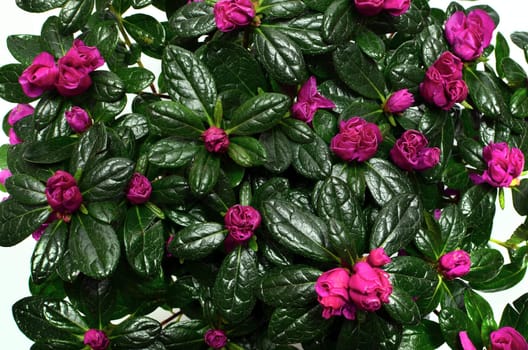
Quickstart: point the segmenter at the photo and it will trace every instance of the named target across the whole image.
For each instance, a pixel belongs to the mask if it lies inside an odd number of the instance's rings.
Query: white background
[[[0,279],[1,283],[0,296],[0,337],[3,349],[20,350],[29,349],[32,343],[18,329],[12,317],[11,305],[21,298],[29,295],[28,285],[29,269],[29,263],[35,241],[30,237],[15,247],[7,248],[0,247]],[[15,34],[39,34],[42,23],[52,12],[41,14],[29,14],[19,9],[16,5],[14,0],[3,0],[0,12],[1,31],[0,36],[0,65],[16,62],[7,50],[5,40],[8,35]],[[528,31],[528,25],[525,20],[528,12],[528,2],[524,0],[490,0],[486,1],[459,1],[465,7],[469,7],[475,4],[485,3],[491,6],[500,14],[501,20],[498,30],[507,38],[512,31]],[[501,240],[507,239],[513,231],[524,219],[515,213],[508,200],[507,207],[503,212],[499,208],[494,224],[494,237]],[[525,278],[517,287],[508,291],[484,295],[494,308],[495,318],[499,320],[503,306],[528,291],[528,278]],[[528,69],[520,49],[510,44],[514,59]],[[0,116],[5,115],[14,105],[0,100]],[[447,0],[430,0],[431,6],[444,8],[451,2]],[[0,135],[0,143],[7,143],[7,139],[4,135]],[[149,67],[155,71],[156,67]]]

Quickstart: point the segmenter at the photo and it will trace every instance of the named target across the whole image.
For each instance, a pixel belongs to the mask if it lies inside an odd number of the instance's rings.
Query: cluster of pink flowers
[[[47,180],[45,193],[48,203],[59,218],[67,219],[68,216],[78,210],[82,203],[82,196],[75,179],[70,173],[60,170],[58,170]]]
[[[330,145],[331,150],[339,157],[346,161],[355,161],[363,162],[373,157],[377,151],[379,143],[382,141],[382,136],[379,128],[376,124],[368,122],[360,117],[353,117],[345,121],[341,121],[339,127],[339,133],[332,138]]]
[[[216,25],[219,30],[223,32],[229,32],[241,27],[249,25],[255,16],[256,12],[253,3],[249,0],[218,0],[214,6],[214,16]]]
[[[422,96],[426,101],[435,105],[444,110],[449,110],[457,103],[464,101],[468,94],[468,89],[462,74],[463,64],[461,60],[450,52],[444,52],[427,70],[424,80],[420,85],[419,89]]]
[[[466,251],[459,249],[447,253],[441,256],[438,261],[438,268],[444,277],[449,280],[466,275],[470,270],[471,266],[471,262],[470,255]]]
[[[152,187],[151,183],[148,178],[141,174],[136,172],[132,177],[128,184],[126,192],[126,197],[129,202],[134,205],[139,205],[147,202],[149,199],[152,192]]]
[[[296,102],[292,105],[292,117],[310,124],[317,110],[323,108],[335,108],[335,104],[331,100],[326,98],[319,93],[317,89],[317,85],[315,76],[311,76],[303,85],[300,89],[298,93]]]
[[[392,93],[386,101],[383,107],[383,111],[390,113],[399,113],[403,112],[409,108],[414,102],[414,96],[406,89],[402,89]]]
[[[445,32],[446,38],[454,53],[464,61],[471,61],[481,56],[485,48],[489,47],[495,27],[495,24],[490,16],[483,10],[479,9],[475,9],[467,15],[462,11],[458,11],[451,15],[445,25]]]
[[[390,151],[390,155],[394,163],[403,169],[408,171],[415,170],[420,171],[429,169],[438,164],[440,157],[440,149],[437,147],[428,147],[428,141],[422,133],[416,130],[406,130],[396,142],[392,149]]]
[[[472,181],[477,184],[486,183],[494,187],[508,187],[516,184],[515,180],[520,176],[524,168],[524,155],[520,149],[514,147],[510,148],[507,143],[503,142],[498,143],[491,143],[483,148],[483,158],[487,165],[487,168],[482,175],[474,174],[470,175]]]
[[[229,138],[227,134],[223,129],[213,126],[211,126],[206,130],[202,133],[201,137],[204,142],[206,150],[211,153],[224,153],[228,150],[230,143]]]
[[[93,350],[105,350],[110,346],[110,342],[107,336],[103,331],[96,329],[90,329],[85,332],[83,341],[85,345],[89,346]]]
[[[337,268],[324,272],[317,280],[315,284],[315,290],[318,296],[318,301],[323,307],[322,316],[327,319],[333,316],[343,316],[348,319],[353,320],[357,309],[370,312],[374,312],[380,309],[383,303],[388,303],[392,288],[388,274],[380,268],[392,260],[387,256],[383,248],[378,248],[371,251],[366,260],[358,262],[354,265],[351,273],[348,269],[342,268]]]
[[[393,16],[399,16],[407,12],[411,4],[411,0],[354,0],[355,5],[358,12],[363,15],[368,16],[373,16],[378,14],[384,11],[388,13]]]
[[[528,343],[522,334],[515,329],[509,326],[505,326],[494,331],[490,333],[490,338],[491,350],[528,350]],[[462,331],[458,333],[461,346],[463,350],[477,350],[475,346],[472,342],[468,335],[467,331]]]
[[[36,56],[31,65],[26,68],[19,78],[19,82],[25,94],[32,98],[39,97],[44,91],[55,89],[63,96],[75,96],[83,93],[93,84],[89,74],[96,69],[104,64],[104,60],[96,47],[86,46],[83,41],[76,39],[68,52],[56,62],[53,56],[47,52],[43,52]]]

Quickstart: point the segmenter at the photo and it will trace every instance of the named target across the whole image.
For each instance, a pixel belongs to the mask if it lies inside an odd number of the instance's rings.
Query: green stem
[[[508,249],[511,249],[515,250],[517,249],[517,245],[516,244],[512,244],[507,242],[500,241],[492,238],[491,237],[489,241],[496,244]]]

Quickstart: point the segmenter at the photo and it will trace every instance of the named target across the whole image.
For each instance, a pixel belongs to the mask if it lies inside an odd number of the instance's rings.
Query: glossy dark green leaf
[[[439,321],[441,330],[447,344],[452,348],[457,348],[459,344],[459,331],[467,331],[470,338],[477,347],[476,339],[480,340],[480,335],[475,324],[471,321],[465,313],[460,310],[455,308],[448,307],[442,309],[439,315]]]
[[[157,204],[162,203],[173,204],[178,205],[183,204],[185,199],[188,195],[189,187],[187,181],[183,177],[176,175],[169,175],[157,180],[152,182],[152,191],[150,199],[153,202]]]
[[[403,194],[394,197],[388,202],[384,206],[379,213],[378,217],[373,226],[370,241],[370,249],[374,249],[378,247],[383,247],[388,255],[391,255],[407,245],[414,237],[422,222],[422,207],[420,199],[416,196],[411,194]]]
[[[282,83],[293,84],[299,84],[303,82],[307,79],[307,72],[303,56],[300,48],[290,38],[279,31],[269,27],[263,27],[256,30],[254,42],[257,57],[264,67],[273,78]]]
[[[132,317],[124,321],[115,327],[112,332],[112,348],[119,349],[145,349],[157,339],[161,332],[161,326],[159,322],[149,317]]]
[[[44,23],[42,27],[41,32],[40,41],[42,50],[50,53],[57,58],[62,57],[71,48],[73,41],[73,37],[70,33],[69,35],[61,33],[61,28],[60,19],[55,16],[50,16]]]
[[[117,298],[116,287],[110,279],[98,280],[83,276],[81,281],[79,284],[79,292],[78,296],[79,302],[79,309],[93,321],[99,324],[106,324],[111,320],[113,309],[116,304]]]
[[[385,318],[381,318],[375,313],[366,313],[366,316],[360,326],[355,322],[346,321],[341,328],[338,338],[336,350],[343,350],[352,349],[357,350],[368,349],[391,350],[397,349],[400,341],[401,331],[394,324],[387,322]]]
[[[420,311],[417,305],[413,300],[412,296],[404,290],[399,288],[393,288],[392,292],[389,297],[389,303],[383,304],[383,309],[396,321],[403,324],[415,324],[419,322],[420,318]]]
[[[364,27],[358,28],[356,43],[364,54],[376,60],[380,60],[385,54],[385,45],[382,39],[372,31]]]
[[[79,187],[85,200],[94,201],[100,201],[119,198],[124,195],[124,191],[133,172],[133,164],[131,160],[123,158],[110,158],[96,164],[90,169],[83,176],[79,184]]]
[[[168,101],[161,101],[150,104],[148,108],[149,118],[150,123],[159,130],[159,132],[163,134],[179,136],[185,138],[199,139],[204,130],[203,122],[199,116],[182,104],[178,102]]]
[[[51,342],[55,341],[60,344],[72,346],[82,347],[82,338],[85,331],[89,328],[82,316],[72,305],[65,301],[38,297],[26,297],[16,302],[13,306],[13,315],[16,322],[21,331],[29,338],[34,341]]]
[[[93,162],[104,153],[107,148],[108,143],[107,135],[107,131],[104,125],[100,123],[96,123],[87,131],[82,134],[76,147],[73,151],[70,163],[70,168],[72,173],[78,172],[83,173],[87,165]]]
[[[229,156],[234,162],[243,167],[251,167],[264,164],[267,156],[266,154],[266,150],[262,144],[256,139],[252,137],[248,136],[238,136],[230,138],[230,144],[227,152]]]
[[[265,0],[259,5],[260,11],[267,19],[288,18],[292,18],[297,16],[304,12],[306,8],[306,6],[303,1],[297,0]]]
[[[150,162],[158,166],[166,168],[176,167],[180,167],[188,163],[200,150],[204,149],[202,145],[201,145],[174,137],[170,138],[162,139],[151,147],[148,158]]]
[[[163,226],[156,214],[151,211],[147,206],[135,206],[130,208],[127,212],[123,228],[123,238],[127,260],[134,271],[143,276],[153,276],[159,273],[161,269],[161,261],[163,257],[165,249],[165,243]]]
[[[298,120],[294,118],[286,118],[279,124],[281,129],[288,138],[296,143],[302,144],[311,142],[315,139],[315,134],[310,126],[305,122]]]
[[[112,72],[102,70],[98,70],[91,73],[92,83],[91,90],[94,98],[99,101],[113,102],[119,100],[124,96],[125,92],[125,86],[124,82],[120,79],[118,75]]]
[[[388,161],[378,158],[372,158],[366,163],[365,180],[370,192],[375,200],[380,205],[384,205],[398,194],[413,193],[413,188],[406,174]]]
[[[115,51],[118,43],[119,38],[119,34],[117,25],[115,21],[107,20],[103,21],[99,21],[92,26],[91,26],[84,39],[85,44],[89,46],[96,46],[100,52],[103,57],[107,58],[111,56]]]
[[[257,280],[257,263],[255,253],[251,250],[238,246],[224,259],[216,277],[212,293],[213,302],[221,316],[228,321],[239,322],[251,314],[253,308],[256,302],[256,297],[253,290],[256,286]]]
[[[276,241],[290,250],[295,253],[314,260],[324,262],[332,261],[333,257],[326,247],[327,237],[327,228],[323,221],[314,215],[301,209],[295,205],[286,201],[277,199],[266,200],[262,205],[262,214],[264,223],[271,234]]]
[[[120,247],[118,238],[112,226],[97,221],[89,216],[81,215],[76,215],[72,218],[69,241],[68,244],[73,258],[79,270],[86,275],[98,279],[105,278],[113,272],[117,266],[120,254]]]
[[[502,70],[501,63],[502,59],[510,56],[510,50],[509,45],[506,39],[501,32],[497,32],[496,34],[495,53],[494,51],[495,57],[495,65],[497,73],[499,77],[504,78],[504,73]]]
[[[172,323],[163,329],[160,336],[160,339],[165,346],[167,350],[195,350],[203,348],[203,340],[204,334],[209,327],[203,320],[182,320],[181,321]]]
[[[258,296],[267,304],[277,307],[299,307],[310,303],[316,300],[316,293],[314,293],[314,286],[317,279],[322,273],[320,270],[307,266],[293,265],[283,268],[270,270],[264,274],[258,286]]]
[[[317,134],[326,142],[330,143],[333,136],[337,134],[338,127],[337,126],[337,117],[333,113],[323,110],[318,110],[314,116],[312,122],[312,126]]]
[[[464,69],[464,79],[468,87],[469,94],[478,110],[490,117],[499,117],[504,113],[506,108],[504,99],[500,93],[500,88],[494,77],[489,73],[481,71],[474,71],[468,68]]]
[[[329,175],[331,170],[331,164],[329,148],[326,144],[320,137],[316,135],[311,143],[307,143],[294,145],[293,152],[293,157],[292,164],[295,170],[300,174],[310,179],[322,179]]]
[[[29,103],[32,99],[26,96],[21,87],[18,81],[19,77],[27,66],[20,64],[8,64],[0,67],[0,97],[8,102],[17,103]]]
[[[505,264],[499,272],[494,278],[487,280],[483,282],[470,282],[471,287],[477,290],[485,292],[493,292],[502,291],[511,288],[516,285],[523,280],[526,274],[527,268],[526,263],[520,266],[514,263]]]
[[[353,33],[358,18],[352,9],[352,5],[349,1],[343,0],[336,0],[331,2],[324,12],[324,15],[321,30],[322,37],[326,41],[333,44],[342,44],[349,40]]]
[[[124,85],[125,91],[128,93],[138,93],[147,88],[155,80],[155,76],[152,72],[147,69],[140,67],[129,67],[125,68],[121,68],[115,72],[121,79]]]
[[[190,168],[189,175],[189,185],[192,192],[198,195],[204,195],[210,192],[216,184],[220,175],[220,158],[218,155],[207,152],[203,147],[197,153]]]
[[[94,0],[68,0],[63,6],[59,14],[59,18],[60,22],[61,32],[65,34],[71,34],[81,29],[87,22],[91,14],[94,7]]]
[[[123,24],[126,30],[130,35],[141,47],[144,53],[155,58],[161,58],[161,55],[165,41],[165,30],[162,24],[158,22],[155,18],[149,15],[141,13],[137,13],[123,18]]]
[[[511,303],[507,304],[502,314],[500,322],[500,327],[509,326],[514,328],[520,332],[525,338],[528,331],[528,322],[527,324],[528,315],[527,294],[524,294]]]
[[[333,54],[333,61],[337,72],[339,76],[347,86],[356,92],[368,98],[374,99],[378,99],[385,94],[386,87],[384,78],[376,63],[371,59],[363,54],[357,44],[351,43],[339,48]]]
[[[285,344],[305,342],[313,339],[324,332],[330,323],[321,316],[322,309],[320,304],[309,308],[276,308],[272,314],[269,322],[268,333],[273,342],[279,344]]]
[[[276,173],[280,173],[286,170],[291,164],[293,155],[290,142],[283,132],[280,129],[276,128],[268,132],[262,133],[259,138],[259,141],[265,149],[266,155],[266,161],[263,166],[270,171]]]
[[[68,232],[68,226],[62,221],[57,220],[49,225],[44,233],[40,238],[36,245],[31,258],[31,275],[32,281],[38,284],[43,282],[53,274],[58,263],[62,257],[66,249]]]
[[[192,2],[179,8],[169,19],[169,25],[173,33],[179,37],[186,38],[191,38],[206,34],[216,29],[216,25],[213,12],[213,8],[209,5],[203,2]]]
[[[459,208],[455,206],[448,206],[441,210],[443,211],[438,222],[440,228],[442,243],[442,248],[440,251],[440,255],[454,250],[459,246],[466,234],[466,227],[465,220]]]
[[[12,199],[7,199],[7,200],[0,202],[0,246],[12,246],[22,241],[45,222],[49,214],[48,207],[44,206],[35,207],[35,206],[24,205]]]
[[[262,93],[248,100],[233,112],[227,132],[239,135],[249,135],[265,131],[273,127],[283,118],[290,108],[290,98],[285,95],[277,93]]]
[[[527,79],[527,75],[523,67],[512,59],[508,57],[504,57],[500,62],[501,66],[501,70],[504,75],[504,77],[507,81],[509,86],[514,87],[522,87]]]
[[[68,0],[16,0],[17,6],[22,9],[29,12],[44,12],[56,8],[60,7]]]
[[[8,49],[12,56],[24,65],[29,66],[32,62],[34,57],[41,53],[42,51],[40,44],[40,37],[36,35],[22,34],[17,35],[12,35],[8,36],[6,41]]]
[[[191,260],[199,260],[210,254],[223,243],[226,236],[226,231],[224,227],[217,223],[199,223],[197,224],[193,224],[186,227],[175,234],[174,238],[169,245],[168,249],[170,253],[182,259]]]
[[[514,207],[518,214],[523,216],[528,215],[528,181],[524,180],[521,180],[520,185],[515,189],[517,190],[512,191],[512,198]]]
[[[464,305],[467,314],[470,320],[481,330],[482,338],[486,344],[488,339],[490,331],[497,329],[497,325],[494,318],[493,311],[489,303],[481,296],[475,292],[467,288],[464,293]]]
[[[172,99],[186,106],[200,116],[212,117],[217,97],[217,93],[214,80],[206,66],[195,57],[193,53],[182,48],[170,45],[165,50],[162,60],[162,69],[163,75],[167,82],[168,92]]]
[[[504,263],[504,259],[501,253],[497,250],[489,248],[484,248],[480,249],[471,250],[471,268],[469,274],[463,277],[472,283],[484,282],[490,280],[498,275]]]
[[[480,185],[482,186],[474,186],[465,192],[458,204],[466,220],[468,231],[475,230],[478,234],[472,234],[470,238],[473,243],[479,245],[487,243],[491,234],[491,230],[495,213],[495,203],[497,192],[495,188]]]
[[[286,35],[296,43],[304,54],[319,54],[330,51],[333,47],[333,46],[326,43],[323,39],[321,32],[323,21],[323,15],[310,13],[292,19],[287,22],[273,23],[274,28]]]
[[[430,349],[431,350],[439,348],[444,342],[441,333],[440,327],[438,323],[425,319],[416,325],[407,325],[403,327],[402,338],[398,350]]]
[[[444,40],[443,28],[438,25],[429,25],[420,33],[418,38],[421,43],[421,55],[422,59],[426,66],[431,66],[440,56],[443,52],[448,50],[448,46],[445,39]]]
[[[22,204],[32,205],[47,204],[46,194],[44,193],[46,188],[44,184],[38,180],[28,175],[22,174],[15,174],[6,179],[5,186],[12,199]]]
[[[514,117],[520,118],[524,118],[528,117],[528,89],[524,88],[520,88],[515,91],[511,97],[509,106]]]
[[[127,104],[127,100],[126,95],[117,101],[111,102],[100,101],[96,101],[91,110],[92,118],[96,121],[106,122],[113,121],[117,115],[123,111]]]

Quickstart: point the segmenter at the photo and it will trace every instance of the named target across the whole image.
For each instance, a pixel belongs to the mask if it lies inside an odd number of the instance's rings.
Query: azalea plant
[[[35,343],[31,349],[271,349],[434,349],[445,344],[454,349],[528,349],[528,293],[507,305],[501,315],[494,315],[488,302],[478,293],[507,290],[521,281],[527,269],[527,223],[517,228],[506,242],[495,242],[508,249],[506,258],[490,242],[496,201],[528,215],[528,181],[523,179],[528,142],[528,91],[526,71],[510,57],[510,47],[502,34],[495,31],[500,16],[489,6],[464,6],[453,1],[446,9],[431,8],[426,0],[257,0],[180,1],[148,0],[16,0],[17,6],[31,13],[59,9],[44,22],[40,35],[16,34],[8,37],[7,45],[16,62],[0,67],[0,97],[14,104],[2,123],[11,144],[1,147],[1,180],[9,197],[0,204],[0,246],[13,246],[32,234],[37,242],[31,260],[30,295],[15,303],[12,316],[22,332]],[[514,32],[510,38],[528,56],[528,32]],[[162,321],[148,316],[159,307],[172,313]],[[141,11],[150,6],[159,9],[160,19]],[[159,67],[144,67],[143,56],[152,57]],[[512,188],[512,203],[505,203],[504,189]]]

